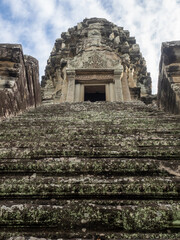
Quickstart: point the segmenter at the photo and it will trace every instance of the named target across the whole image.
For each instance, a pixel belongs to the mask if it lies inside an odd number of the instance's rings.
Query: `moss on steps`
[[[0,239],[7,239],[14,236],[14,239],[33,240],[33,237],[49,239],[99,239],[126,239],[180,239],[179,232],[179,183],[180,135],[180,117],[169,115],[146,106],[140,102],[130,103],[85,103],[63,104],[41,106],[35,110],[31,110],[11,119],[0,123],[0,201],[1,205],[0,220]]]

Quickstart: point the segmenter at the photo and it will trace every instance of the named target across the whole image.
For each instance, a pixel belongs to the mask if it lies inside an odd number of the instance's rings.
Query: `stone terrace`
[[[180,223],[179,185],[180,133],[180,116],[173,116],[149,107],[140,102],[128,103],[83,102],[70,104],[69,103],[42,106],[0,123],[0,200],[1,204],[0,219],[0,239],[59,239],[180,239],[179,231]]]

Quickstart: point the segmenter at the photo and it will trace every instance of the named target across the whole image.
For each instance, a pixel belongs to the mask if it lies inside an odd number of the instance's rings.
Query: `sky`
[[[44,75],[44,70],[54,44],[56,38],[60,38],[62,32],[66,32],[71,27],[75,26],[85,18],[97,17],[101,18],[105,18],[109,21],[125,29],[130,31],[130,36],[134,36],[147,63],[147,70],[151,73],[153,94],[157,91],[158,72],[161,49],[162,42],[180,40],[180,0],[0,0],[0,43],[15,43],[22,44],[24,53],[33,56],[39,60],[40,70],[40,76]]]

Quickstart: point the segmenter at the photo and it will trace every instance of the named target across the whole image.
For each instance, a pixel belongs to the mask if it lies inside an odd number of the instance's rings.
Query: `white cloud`
[[[108,14],[101,4],[101,1],[89,0],[84,0],[80,1],[76,0],[73,0],[69,1],[72,8],[72,15],[74,19],[77,19],[82,20],[85,18],[98,17],[102,18],[106,18],[109,20],[111,20],[111,18],[110,14]]]
[[[54,16],[54,12],[56,11],[56,0],[30,0],[29,2],[29,6],[31,9],[36,19],[40,20],[40,23],[46,23],[51,20]]]
[[[1,14],[0,16],[0,42],[5,43],[13,43],[17,42],[18,43],[20,32],[21,34],[21,28],[17,27],[15,29],[15,26],[13,24],[6,20],[1,17]]]
[[[158,73],[160,54],[161,43],[165,41],[169,41],[176,40],[180,39],[180,13],[180,4],[175,0],[153,0],[149,1],[143,0],[144,1],[136,0],[113,0],[112,2],[113,10],[112,14],[114,22],[121,26],[123,26],[130,31],[131,36],[135,36],[147,63],[148,70],[151,74],[153,82],[153,92],[156,92],[157,87]]]
[[[60,35],[62,31],[67,31],[67,29],[74,26],[79,22],[80,22],[85,18],[95,17],[110,18],[110,14],[108,14],[99,1],[95,0],[57,0],[58,4],[53,14],[53,18],[50,20],[50,24],[51,22],[53,28],[54,34],[59,36]]]
[[[131,36],[135,36],[143,54],[147,62],[148,71],[150,71],[153,81],[153,90],[156,91],[158,75],[158,70],[161,42],[166,41],[176,40],[180,39],[180,2],[177,0],[150,0],[152,1],[143,0],[60,0],[2,0],[7,9],[10,9],[9,16],[0,11],[0,42],[11,42],[22,43],[23,45],[24,52],[38,58],[40,65],[40,74],[42,75],[48,58],[52,49],[55,39],[60,37],[61,32],[65,31],[69,28],[74,26],[85,18],[96,17],[105,18],[130,31]]]
[[[27,18],[29,15],[29,11],[27,7],[27,1],[25,0],[2,0],[3,3],[10,7],[11,11],[13,17],[23,18]]]

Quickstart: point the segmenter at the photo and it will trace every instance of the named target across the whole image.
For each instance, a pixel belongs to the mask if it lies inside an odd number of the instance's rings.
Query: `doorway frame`
[[[109,102],[118,101],[123,101],[121,78],[122,70],[112,69],[67,69],[68,84],[68,88],[66,101],[69,102],[83,102],[84,100],[84,86],[89,85],[95,86],[96,85],[105,85],[106,99],[106,101],[111,101]]]

